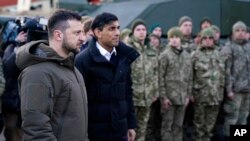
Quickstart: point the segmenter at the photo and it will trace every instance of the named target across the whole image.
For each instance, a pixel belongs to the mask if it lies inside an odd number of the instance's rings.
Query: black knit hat
[[[209,17],[205,17],[201,20],[200,24],[200,28],[201,26],[204,22],[207,22],[211,24],[212,25],[213,24],[211,20],[212,19],[207,18]]]

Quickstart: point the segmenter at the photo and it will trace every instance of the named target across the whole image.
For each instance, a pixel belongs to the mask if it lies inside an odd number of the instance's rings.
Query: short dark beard
[[[73,52],[74,54],[78,53],[77,49],[74,49],[69,47],[70,45],[69,46],[68,41],[66,37],[65,37],[64,41],[63,39],[62,47],[68,51],[69,52]]]

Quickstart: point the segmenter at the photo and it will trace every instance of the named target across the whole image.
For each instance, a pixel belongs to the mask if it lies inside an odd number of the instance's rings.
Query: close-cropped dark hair
[[[68,20],[74,20],[82,22],[81,21],[81,16],[78,14],[72,11],[62,9],[58,9],[60,10],[55,11],[51,17],[49,18],[48,23],[48,27],[49,37],[52,37],[53,35],[53,31],[56,30],[60,30],[64,32],[69,26]]]
[[[94,32],[94,29],[99,28],[97,29],[102,30],[104,26],[109,24],[115,21],[118,21],[117,15],[116,17],[114,14],[103,12],[105,13],[100,14],[96,16],[92,23],[92,26],[91,27]]]

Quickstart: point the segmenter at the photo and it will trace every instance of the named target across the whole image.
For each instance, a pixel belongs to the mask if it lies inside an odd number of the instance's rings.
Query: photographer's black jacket
[[[16,57],[16,55],[14,51],[16,47],[16,44],[12,44],[11,42],[6,48],[4,52],[3,59],[3,68],[4,76],[6,81],[5,88],[4,92],[2,96],[2,106],[3,114],[10,113],[20,113],[20,100],[18,92],[18,80],[17,80],[20,73],[20,71],[17,67],[15,63]]]

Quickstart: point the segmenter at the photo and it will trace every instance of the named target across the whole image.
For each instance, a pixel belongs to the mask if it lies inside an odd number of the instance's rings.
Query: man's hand
[[[155,102],[158,98],[159,97],[153,96],[152,98],[152,102]]]
[[[27,38],[27,33],[26,33],[23,31],[21,31],[17,36],[15,40],[20,43],[26,42]]]
[[[166,110],[172,105],[171,101],[167,98],[164,98],[163,102],[162,103],[162,107],[165,111]]]
[[[229,92],[227,95],[228,98],[232,100],[233,100],[235,95],[234,94],[233,92]]]
[[[134,129],[128,129],[127,135],[128,139],[128,141],[134,141],[136,136],[136,133]]]
[[[194,102],[195,100],[194,96],[192,94],[189,98],[190,102]]]
[[[191,98],[187,97],[185,99],[185,107],[187,107],[190,101],[190,99]]]

